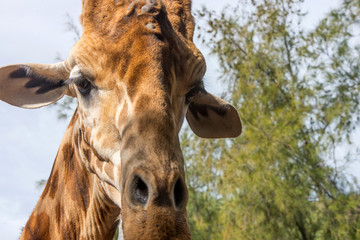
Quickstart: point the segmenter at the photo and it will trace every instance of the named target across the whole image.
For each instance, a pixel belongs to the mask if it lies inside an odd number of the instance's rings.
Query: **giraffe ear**
[[[0,68],[0,100],[4,101],[12,105],[24,108],[37,108],[45,106],[55,102],[61,98],[66,93],[68,88],[65,83],[68,75],[63,61],[62,63],[52,64],[25,64],[11,65]]]
[[[191,99],[188,110],[186,114],[186,117],[189,124],[194,133],[200,137],[209,138],[216,138],[235,137],[239,136],[242,130],[242,126],[237,110],[229,103],[215,96],[204,91],[205,92],[200,92],[195,95]]]

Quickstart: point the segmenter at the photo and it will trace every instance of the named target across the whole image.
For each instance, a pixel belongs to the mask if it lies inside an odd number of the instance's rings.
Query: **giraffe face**
[[[98,176],[106,193],[121,209],[125,238],[136,239],[177,237],[181,239],[188,239],[190,234],[186,218],[187,189],[185,183],[184,164],[179,142],[178,135],[193,92],[203,88],[202,78],[205,71],[205,61],[194,45],[189,48],[188,43],[170,28],[170,23],[160,6],[159,13],[139,16],[134,13],[126,16],[126,26],[117,26],[124,31],[116,37],[94,33],[84,33],[81,40],[74,47],[70,60],[72,68],[68,83],[73,95],[78,99],[79,130],[77,139],[82,159],[89,170]]]
[[[83,4],[82,23],[84,27],[84,32],[80,40],[74,46],[66,62],[51,65],[28,64],[13,65],[0,68],[0,99],[16,106],[28,108],[35,108],[47,105],[56,101],[66,94],[78,98],[77,119],[73,126],[73,140],[83,164],[99,181],[103,191],[121,210],[122,223],[125,239],[191,239],[186,217],[186,205],[189,198],[185,181],[184,162],[180,147],[178,135],[185,116],[192,130],[201,137],[237,137],[241,131],[241,124],[236,110],[228,103],[206,92],[202,80],[206,67],[203,56],[192,42],[193,21],[190,11],[191,1],[157,1],[153,0],[121,1],[105,0],[101,1],[85,0]]]

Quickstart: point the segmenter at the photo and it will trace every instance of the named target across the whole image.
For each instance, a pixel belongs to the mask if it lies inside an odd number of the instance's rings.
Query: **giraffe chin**
[[[167,209],[168,208],[161,208],[156,206],[150,205],[148,210],[141,210],[126,208],[122,209],[122,228],[124,235],[125,239],[129,240],[142,239],[146,240],[161,239],[166,239],[173,240],[177,239],[186,240],[191,239],[191,236],[186,218],[182,213]]]
[[[138,223],[135,221],[131,224],[127,224],[133,219],[125,217],[127,213],[122,213],[123,228],[124,238],[131,240],[139,239],[148,240],[158,239],[181,240],[191,240],[191,235],[187,226],[187,222],[185,218],[180,219],[180,218],[175,221],[172,219],[176,218],[176,215],[167,213],[163,213],[163,211],[153,211],[146,214],[150,220],[152,218],[151,222],[144,222]],[[176,229],[170,231],[169,229]]]

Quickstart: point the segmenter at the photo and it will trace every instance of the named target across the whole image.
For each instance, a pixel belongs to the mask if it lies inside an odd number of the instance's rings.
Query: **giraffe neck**
[[[24,229],[20,239],[112,239],[119,221],[120,209],[106,196],[101,184],[96,175],[87,171],[80,158],[79,152],[76,139],[77,133],[77,114],[75,113],[62,141],[51,173],[43,192]]]

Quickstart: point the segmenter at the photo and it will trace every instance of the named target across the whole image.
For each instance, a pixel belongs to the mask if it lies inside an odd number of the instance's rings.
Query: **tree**
[[[228,100],[232,102],[240,112],[244,127],[243,136],[232,140],[206,140],[195,137],[187,131],[182,135],[190,197],[188,208],[189,219],[195,239],[360,239],[360,192],[356,180],[344,176],[343,165],[357,159],[357,155],[349,154],[339,161],[336,153],[340,144],[351,144],[351,135],[359,124],[360,58],[360,46],[355,32],[360,23],[360,0],[343,0],[340,7],[330,12],[312,31],[306,31],[300,21],[306,16],[301,10],[302,0],[260,0],[256,1],[238,1],[238,6],[225,9],[220,16],[206,9],[198,13],[207,23],[207,28],[201,28],[201,37],[219,60],[221,75],[225,78]]]

